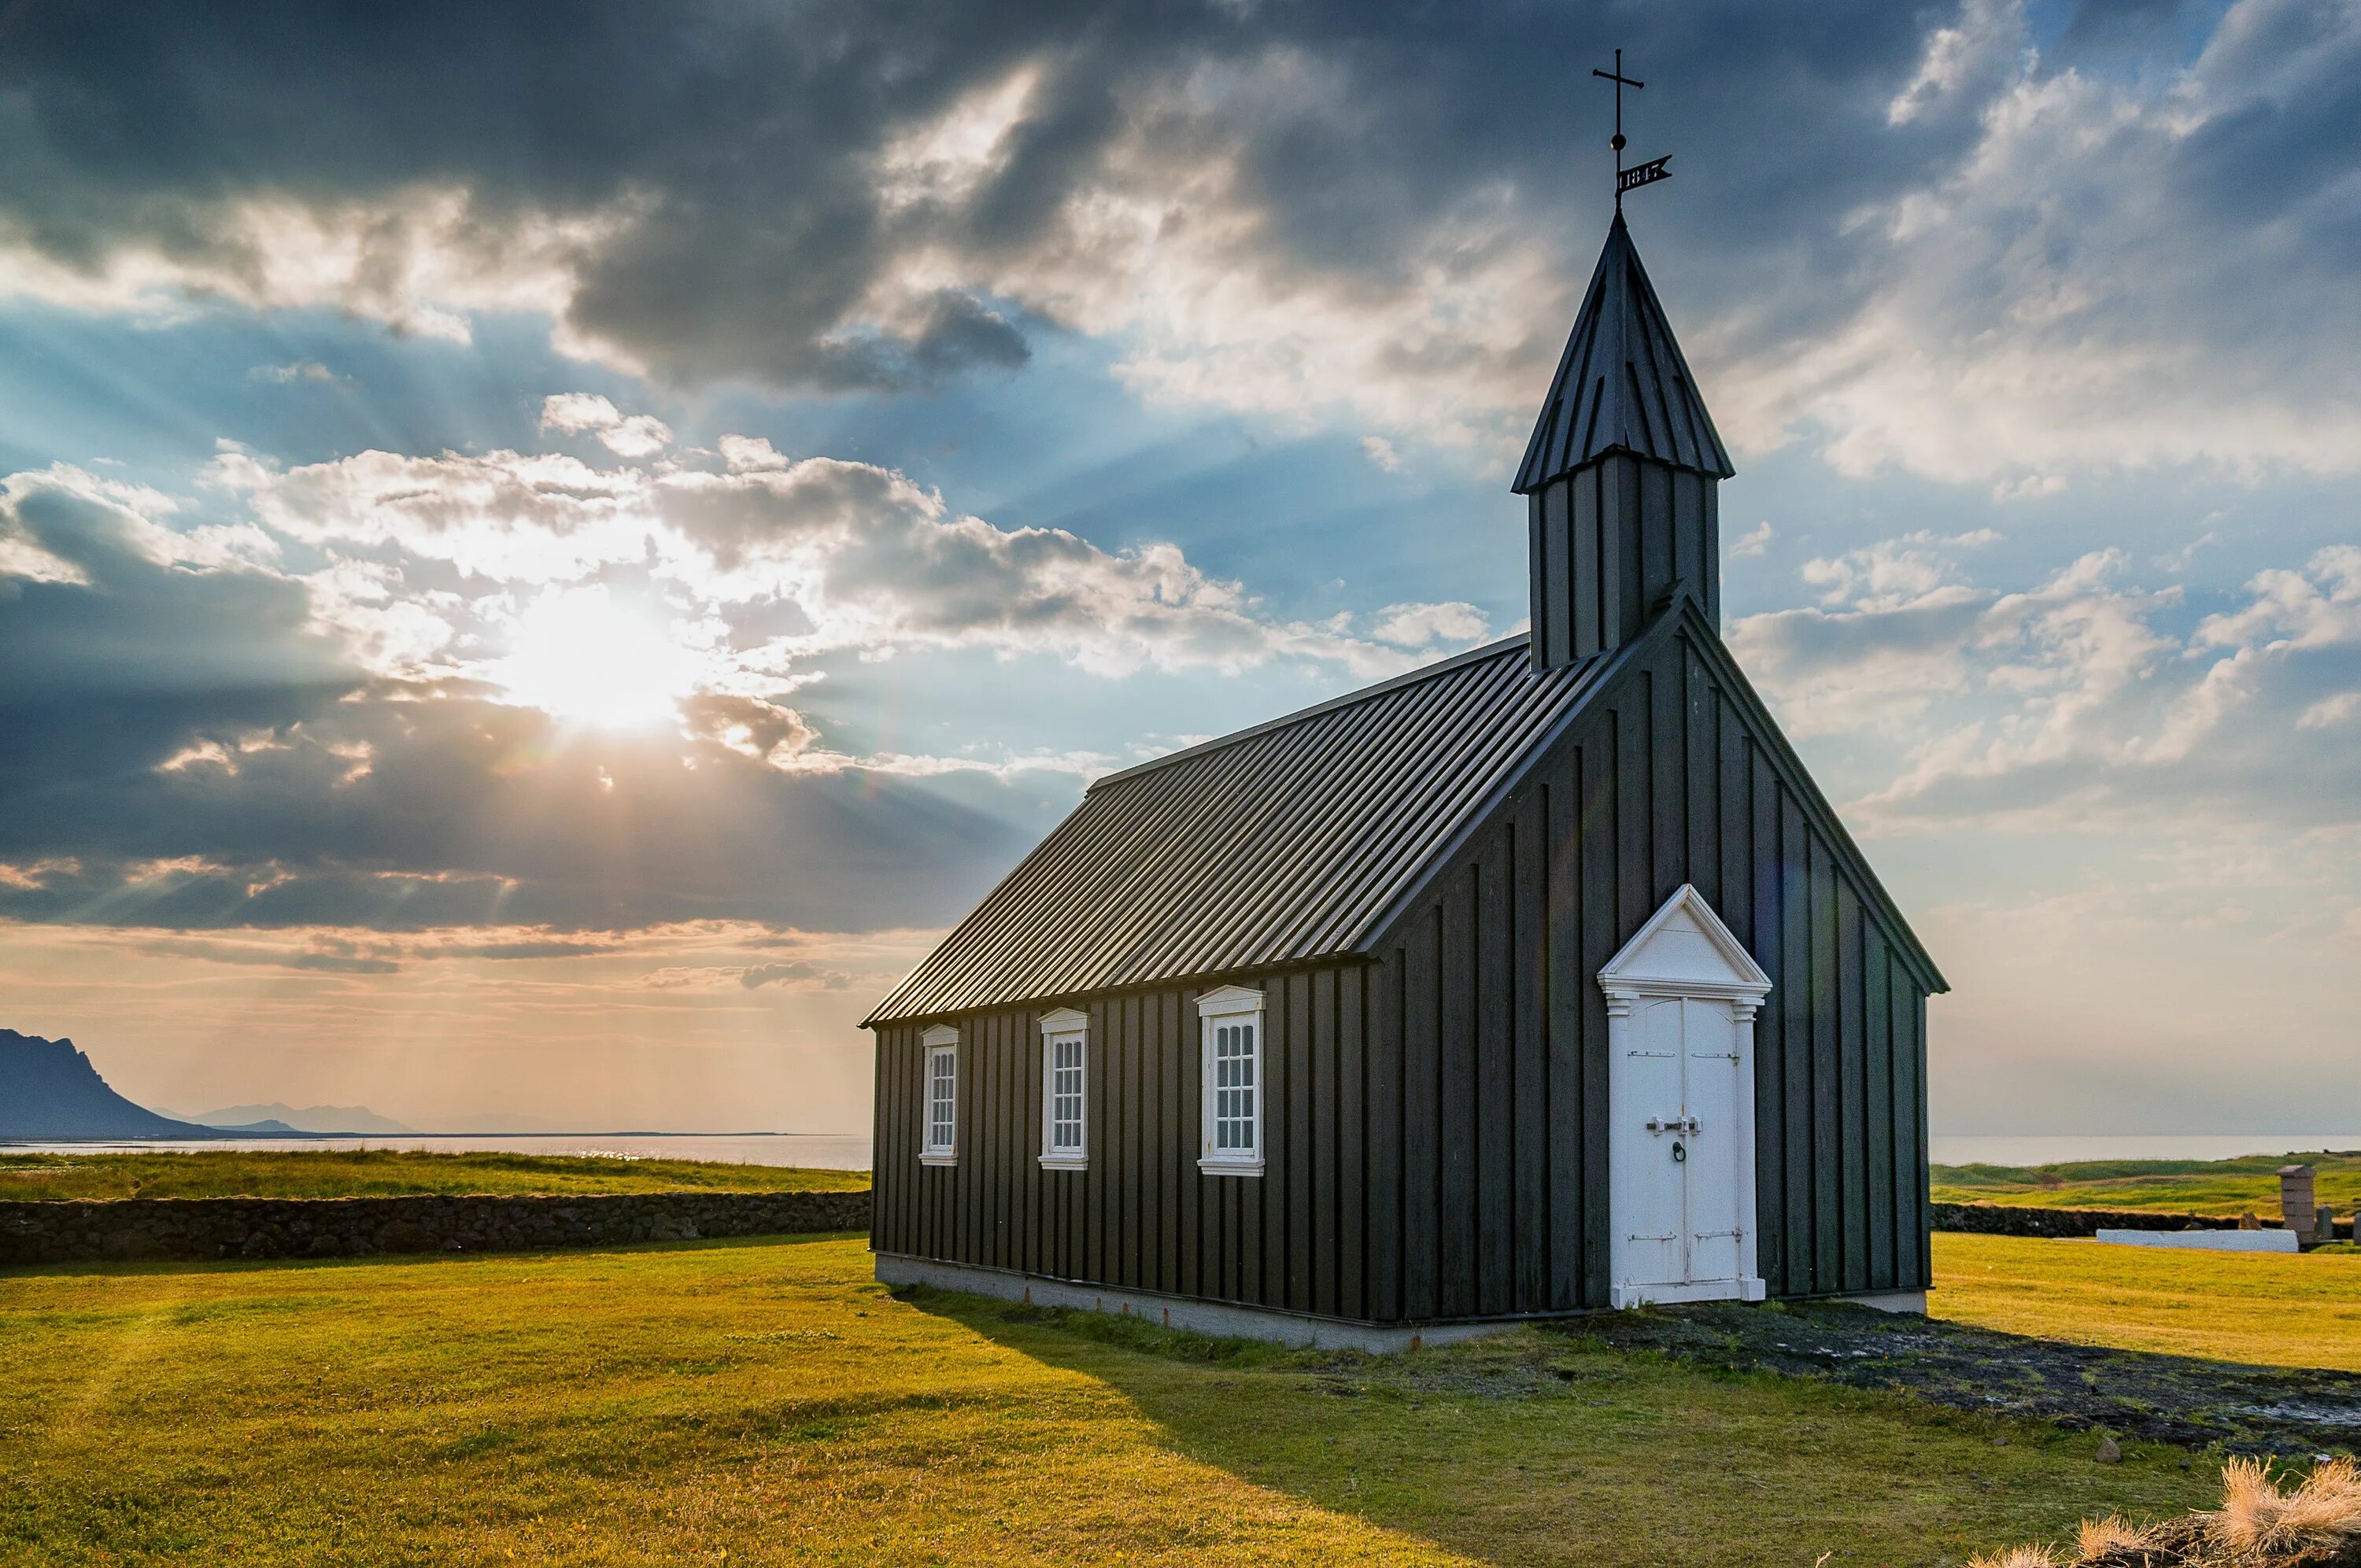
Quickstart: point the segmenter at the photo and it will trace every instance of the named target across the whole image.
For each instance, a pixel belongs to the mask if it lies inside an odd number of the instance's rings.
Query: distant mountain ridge
[[[231,1135],[226,1130],[166,1117],[132,1102],[109,1087],[87,1057],[68,1037],[52,1040],[0,1028],[0,1138],[80,1140],[168,1138],[209,1138]],[[246,1127],[236,1130],[246,1135],[291,1129]]]
[[[386,1135],[415,1135],[415,1129],[359,1106],[327,1106],[292,1107],[281,1102],[232,1106],[188,1116],[187,1120],[211,1127],[247,1129],[258,1124],[280,1125],[294,1133]]]

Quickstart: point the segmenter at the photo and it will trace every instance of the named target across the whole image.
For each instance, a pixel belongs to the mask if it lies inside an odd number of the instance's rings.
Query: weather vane
[[[1636,90],[1644,88],[1644,82],[1622,74],[1621,51],[1620,48],[1615,52],[1614,71],[1594,70],[1592,75],[1613,82],[1615,93],[1615,129],[1610,144],[1614,151],[1616,163],[1615,205],[1619,214],[1625,192],[1669,177],[1669,155],[1627,169],[1622,165],[1622,153],[1627,145],[1621,124],[1621,99],[1623,87],[1628,86]]]

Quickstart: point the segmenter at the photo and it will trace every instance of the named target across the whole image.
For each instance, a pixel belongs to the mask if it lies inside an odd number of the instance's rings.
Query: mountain
[[[315,1106],[297,1108],[280,1102],[226,1107],[186,1118],[211,1127],[247,1130],[266,1122],[300,1134],[412,1135],[416,1130],[360,1106]]]
[[[167,1118],[126,1100],[110,1088],[87,1058],[68,1039],[52,1040],[0,1028],[0,1139],[82,1139],[206,1138],[225,1135],[223,1130]]]

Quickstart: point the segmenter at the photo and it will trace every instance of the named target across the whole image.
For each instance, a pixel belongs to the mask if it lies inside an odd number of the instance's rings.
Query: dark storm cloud
[[[95,492],[38,485],[0,508],[0,543],[30,544],[85,581],[29,581],[0,574],[0,838],[32,829],[52,804],[88,808],[111,782],[146,774],[207,733],[232,734],[313,718],[359,685],[360,676],[309,623],[310,599],[302,586],[258,570],[189,570],[156,554],[176,538]]]
[[[611,220],[559,247],[572,286],[566,325],[677,380],[741,376],[789,387],[893,387],[1023,360],[1019,325],[960,286],[912,298],[882,327],[869,318],[873,293],[910,255],[938,249],[973,262],[1087,264],[1060,216],[1068,198],[1110,181],[1116,156],[1236,155],[1253,248],[1240,265],[1400,288],[1416,263],[1406,240],[1475,191],[1512,184],[1532,233],[1567,232],[1568,268],[1578,269],[1603,213],[1605,100],[1587,71],[1620,42],[1651,86],[1631,106],[1637,151],[1675,154],[1689,198],[1653,214],[1739,288],[1807,266],[1801,248],[1835,247],[1833,215],[1921,175],[1973,132],[1972,100],[1888,127],[1884,104],[1912,78],[1932,12],[1881,4],[1729,4],[1547,10],[1367,5],[244,5],[194,9],[53,5],[17,11],[0,63],[0,215],[51,261],[93,271],[130,246],[263,290],[268,248],[224,218],[241,199],[291,200],[324,213],[384,208],[421,187],[464,190],[467,218],[448,239],[492,269],[527,220]],[[900,140],[1027,65],[1039,72],[1022,117],[974,189],[895,197],[879,161]],[[398,221],[368,236],[379,273],[399,271]],[[1279,86],[1240,95],[1235,80],[1276,63]],[[1563,322],[1535,322],[1536,355],[1551,351]]]
[[[1005,821],[899,781],[852,774],[785,774],[717,744],[569,733],[540,711],[366,678],[310,628],[307,587],[257,566],[161,563],[142,546],[141,520],[104,497],[31,486],[0,514],[0,543],[34,544],[83,581],[0,582],[0,914],[27,919],[170,927],[355,926],[400,930],[477,924],[617,929],[686,919],[735,918],[840,929],[929,923],[983,887],[1038,827]],[[153,548],[180,537],[154,529]]]

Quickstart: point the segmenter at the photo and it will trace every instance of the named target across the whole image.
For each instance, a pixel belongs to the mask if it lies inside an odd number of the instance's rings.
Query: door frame
[[[1773,983],[1692,884],[1683,884],[1598,973],[1606,1002],[1610,1084],[1606,1115],[1609,1172],[1614,1169],[1614,1140],[1636,1135],[1619,1126],[1614,1081],[1631,1046],[1633,1005],[1643,997],[1724,1003],[1730,1010],[1737,1083],[1733,1159],[1737,1173],[1738,1274],[1737,1279],[1665,1283],[1627,1282],[1629,1223],[1609,1179],[1610,1306],[1618,1310],[1648,1302],[1764,1299],[1767,1288],[1760,1274],[1757,1244],[1760,1223],[1756,1168],[1754,1018]],[[1705,941],[1706,952],[1686,942],[1681,950],[1660,950],[1655,938],[1681,915]]]

